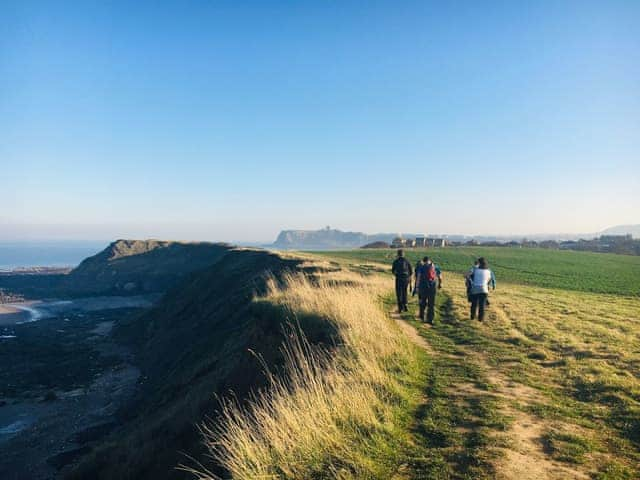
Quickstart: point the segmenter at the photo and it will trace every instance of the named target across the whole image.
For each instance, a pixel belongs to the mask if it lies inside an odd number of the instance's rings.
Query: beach
[[[31,319],[31,312],[27,309],[29,306],[34,304],[36,302],[22,302],[19,304],[0,304],[0,327],[3,326],[13,325],[17,323],[28,321]],[[20,308],[22,306],[27,307],[27,308]]]

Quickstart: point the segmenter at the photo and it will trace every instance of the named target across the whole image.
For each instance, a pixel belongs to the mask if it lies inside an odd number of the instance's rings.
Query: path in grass
[[[585,462],[581,457],[588,452],[589,431],[571,418],[549,418],[532,412],[553,408],[554,400],[547,390],[516,379],[518,359],[510,357],[510,349],[488,348],[492,334],[485,334],[485,330],[503,329],[514,339],[523,335],[507,322],[509,315],[495,298],[486,324],[464,320],[467,304],[460,301],[461,292],[449,288],[441,295],[439,320],[434,327],[418,324],[412,317],[415,313],[392,315],[413,342],[427,351],[432,360],[424,401],[418,412],[415,428],[416,442],[424,444],[422,456],[414,462],[410,478],[493,478],[502,479],[629,478],[623,467],[619,476],[615,467],[610,475],[605,474],[611,468],[604,462]],[[597,452],[593,452],[592,460],[597,460]]]
[[[421,403],[415,414],[413,433],[415,447],[398,479],[528,478],[591,478],[595,480],[632,480],[640,478],[640,309],[640,297],[579,291],[574,289],[500,282],[498,291],[491,294],[491,304],[485,324],[468,320],[468,309],[462,276],[445,271],[445,288],[438,296],[438,319],[434,328],[419,325],[415,320],[416,299],[412,299],[411,313],[402,315],[402,326],[416,329],[408,336],[416,339],[416,332],[425,341],[418,344],[427,352],[424,370],[424,392],[417,392]],[[388,264],[362,264],[358,257],[354,266],[366,274],[388,271]],[[354,261],[345,257],[335,261],[347,264]]]

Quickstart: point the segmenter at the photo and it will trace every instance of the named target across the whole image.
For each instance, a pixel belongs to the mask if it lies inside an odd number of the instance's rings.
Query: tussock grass
[[[312,279],[300,274],[290,275],[280,284],[269,282],[269,292],[261,301],[268,301],[290,312],[292,323],[283,350],[286,361],[283,370],[277,375],[269,373],[270,384],[243,406],[232,400],[223,401],[220,418],[203,425],[203,431],[208,451],[235,479],[374,478],[390,478],[397,465],[390,443],[397,437],[399,417],[399,405],[408,400],[398,372],[410,365],[415,349],[391,321],[382,308],[381,297],[389,291],[389,281],[383,278],[342,271],[318,275]],[[330,323],[339,336],[335,346],[310,346],[295,319],[306,315],[319,316]],[[200,479],[213,479],[218,477],[207,471],[191,471]]]

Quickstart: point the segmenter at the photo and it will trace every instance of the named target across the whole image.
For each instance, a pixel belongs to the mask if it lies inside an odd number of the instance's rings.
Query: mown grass
[[[487,258],[499,281],[559,289],[632,296],[640,296],[640,256],[636,256],[529,248],[489,247],[447,247],[428,249],[405,249],[406,256],[414,263],[425,255],[432,256],[446,272],[463,273],[469,269],[475,259],[481,256]],[[396,254],[394,249],[357,249],[359,250],[318,252],[321,255],[336,259],[343,259],[360,262],[374,262],[390,264]]]
[[[441,305],[441,320],[433,329],[421,330],[430,343],[444,353],[460,354],[463,350],[481,355],[489,366],[513,381],[533,388],[542,396],[538,401],[526,402],[514,397],[511,406],[562,428],[550,428],[542,439],[551,458],[564,463],[582,465],[593,473],[594,478],[620,479],[640,477],[640,353],[638,349],[640,300],[628,297],[504,284],[496,293],[492,293],[488,320],[483,325],[469,320],[463,281],[460,276],[449,275]]]
[[[403,320],[411,324],[428,340],[431,351],[427,356],[427,380],[424,390],[424,403],[415,415],[414,437],[421,446],[422,462],[417,462],[410,478],[415,479],[429,478],[437,480],[460,479],[494,479],[497,475],[495,464],[502,454],[500,449],[506,446],[507,440],[503,433],[509,429],[512,419],[503,413],[488,387],[488,380],[481,366],[469,358],[465,358],[464,352],[450,339],[438,333],[438,328],[449,325],[454,322],[449,298],[441,293],[437,298],[436,327],[427,328],[416,320],[417,306],[410,303],[409,313],[403,314]],[[457,390],[462,385],[467,385],[480,392],[474,395],[466,395]],[[390,300],[388,307],[392,308],[394,302]]]

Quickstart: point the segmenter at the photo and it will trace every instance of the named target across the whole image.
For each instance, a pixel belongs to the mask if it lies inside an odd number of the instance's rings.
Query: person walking
[[[419,317],[421,321],[425,322],[425,310],[426,312],[426,322],[433,325],[435,314],[435,302],[437,290],[442,288],[442,274],[438,265],[434,264],[432,260],[428,257],[424,257],[423,262],[418,268],[416,275],[416,288],[418,292],[419,302]]]
[[[473,265],[465,276],[465,283],[467,295],[467,299],[470,304],[472,300],[471,288],[472,284],[471,279],[476,269],[479,268],[479,259],[476,259]],[[494,272],[490,269],[491,275],[490,285],[494,291],[496,287],[496,282]],[[488,307],[490,305],[490,301],[488,295],[485,301],[485,307]]]
[[[471,290],[472,284],[471,279],[476,268],[478,268],[479,264],[478,260],[475,260],[473,265],[465,276],[465,284],[468,302],[471,303],[472,298],[471,295]]]
[[[414,270],[414,277],[415,275],[412,292],[412,296],[415,296],[417,293],[418,274],[420,266],[424,264],[424,261],[421,257],[416,263]]]
[[[410,262],[404,257],[404,253],[402,249],[397,250],[397,256],[392,265],[392,272],[395,277],[395,286],[398,309],[399,313],[408,311],[407,304],[407,290],[413,271]]]
[[[484,257],[478,258],[478,267],[473,269],[469,276],[471,284],[471,301],[470,316],[471,320],[475,319],[477,314],[478,320],[482,322],[484,319],[486,300],[489,292],[489,286],[492,285],[495,291],[495,277],[489,268],[488,263]]]

